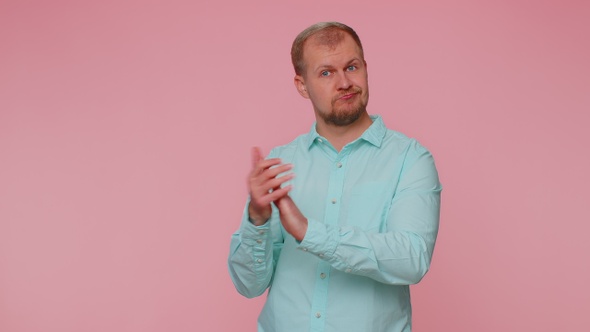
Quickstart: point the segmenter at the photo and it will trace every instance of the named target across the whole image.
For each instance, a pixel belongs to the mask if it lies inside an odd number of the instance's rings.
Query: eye
[[[358,68],[356,66],[352,65],[349,66],[345,69],[348,71],[354,71]]]
[[[323,71],[319,74],[323,77],[326,77],[330,75],[330,72],[326,70]]]

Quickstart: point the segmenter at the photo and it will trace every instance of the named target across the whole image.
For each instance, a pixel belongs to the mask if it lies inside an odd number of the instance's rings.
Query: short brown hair
[[[301,75],[305,70],[305,64],[303,58],[303,54],[305,43],[311,36],[316,36],[321,44],[333,47],[340,43],[344,37],[343,33],[350,35],[359,47],[362,55],[364,57],[362,45],[360,39],[354,30],[347,25],[337,22],[320,22],[309,27],[302,31],[295,39],[292,45],[291,52],[291,58],[296,75]]]

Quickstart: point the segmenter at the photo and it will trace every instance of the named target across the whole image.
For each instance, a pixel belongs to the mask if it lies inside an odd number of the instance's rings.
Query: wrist
[[[307,232],[308,226],[308,220],[305,218],[304,218],[300,228],[298,231],[296,235],[294,235],[294,238],[299,242],[303,241],[304,238]]]
[[[248,221],[254,225],[255,226],[261,226],[265,224],[268,220],[269,219],[264,219],[253,218],[250,216],[248,216]]]
[[[256,212],[252,207],[250,203],[248,210],[248,219],[253,225],[258,226],[264,225],[268,220],[270,217],[270,213],[264,215]]]

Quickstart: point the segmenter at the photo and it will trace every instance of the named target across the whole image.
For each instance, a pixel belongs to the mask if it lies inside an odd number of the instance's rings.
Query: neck
[[[366,111],[365,113],[354,122],[345,126],[337,126],[325,123],[320,117],[316,117],[316,131],[330,142],[338,152],[347,144],[355,140],[361,136],[367,128],[371,127],[372,120]]]

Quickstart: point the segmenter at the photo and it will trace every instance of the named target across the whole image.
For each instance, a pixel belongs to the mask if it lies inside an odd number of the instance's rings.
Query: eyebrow
[[[315,72],[326,69],[330,69],[334,68],[334,66],[326,64],[322,64],[316,68],[314,72]],[[353,58],[346,63],[345,67],[350,66],[352,63],[357,62],[361,62],[357,57]]]

